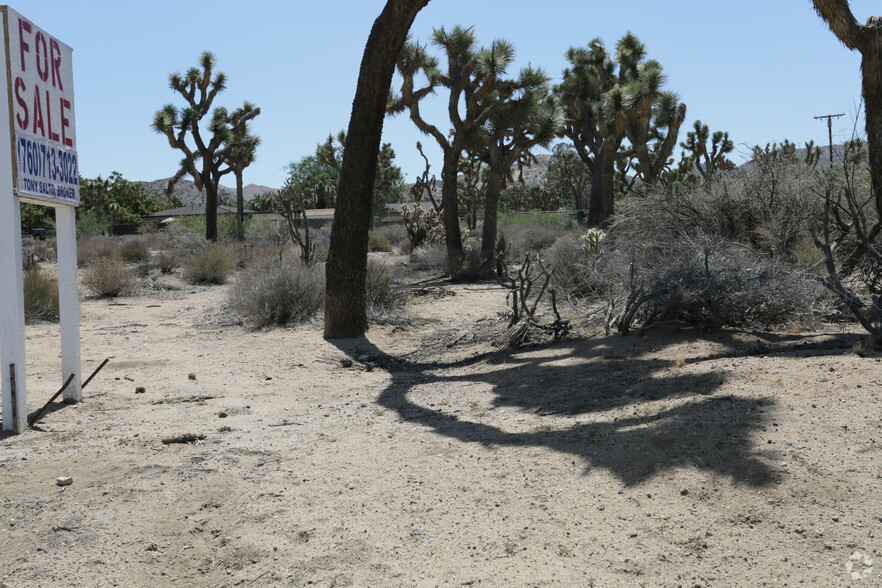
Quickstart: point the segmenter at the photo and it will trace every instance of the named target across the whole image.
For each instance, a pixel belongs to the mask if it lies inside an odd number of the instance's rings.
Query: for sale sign
[[[11,120],[14,133],[12,148],[15,174],[15,191],[19,197],[53,203],[72,205],[79,205],[78,167],[77,162],[72,65],[72,49],[7,6],[1,6],[6,26],[6,50],[11,98]]]

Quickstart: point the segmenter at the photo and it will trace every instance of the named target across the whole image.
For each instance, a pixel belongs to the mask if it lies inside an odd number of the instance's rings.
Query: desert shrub
[[[184,279],[193,284],[224,284],[237,264],[236,257],[224,243],[214,243],[203,248],[186,258],[182,264],[182,274]]]
[[[27,270],[37,265],[38,261],[36,254],[36,248],[35,239],[29,236],[22,239],[22,262],[23,270]]]
[[[377,227],[370,231],[368,243],[369,251],[380,252],[391,252],[397,249],[403,249],[408,241],[408,235],[403,225],[392,224]]]
[[[37,261],[46,261],[53,262],[57,260],[57,241],[55,237],[35,241],[34,248],[34,255]]]
[[[377,319],[389,314],[403,306],[408,295],[398,284],[399,271],[397,267],[382,260],[370,257],[367,264],[366,287],[366,307],[368,319]]]
[[[78,265],[85,268],[97,260],[109,258],[118,258],[119,254],[116,244],[112,238],[95,237],[80,240],[77,245],[77,251]]]
[[[57,280],[34,265],[27,269],[23,275],[24,306],[26,322],[30,322],[43,320],[50,321],[57,320],[59,315],[59,297]]]
[[[137,277],[133,269],[117,256],[96,257],[83,272],[82,283],[95,296],[101,298],[113,298],[128,295],[134,292],[137,282]]]
[[[162,274],[171,274],[180,264],[177,252],[171,248],[167,248],[160,251],[155,257],[153,261]]]
[[[504,227],[500,231],[500,235],[504,239],[508,249],[507,257],[514,259],[521,259],[533,252],[538,252],[551,247],[566,230],[556,223],[546,223],[540,224],[523,223]]]
[[[442,243],[434,243],[432,244],[419,246],[412,252],[410,262],[410,267],[418,271],[426,271],[438,275],[446,273],[447,261],[446,246]]]
[[[272,325],[279,325],[311,319],[321,309],[324,299],[324,273],[315,267],[304,266],[298,262],[282,261],[267,257],[250,265],[241,274],[229,292],[228,305],[231,311],[250,328],[261,328]]]
[[[618,262],[612,270],[618,272],[621,289],[618,299],[619,305],[612,321],[620,332],[627,333],[636,322],[645,325],[662,320],[672,319],[709,328],[729,327],[767,327],[794,321],[821,311],[825,296],[820,283],[813,277],[792,269],[780,260],[763,255],[744,245],[716,237],[698,236],[694,238],[681,237],[664,244],[639,243],[629,248],[627,255],[617,252]]]
[[[145,242],[139,238],[128,239],[121,244],[118,249],[118,253],[123,260],[132,263],[139,263],[148,261],[150,258],[150,252]]]
[[[82,239],[89,239],[104,234],[109,227],[109,222],[99,220],[97,213],[93,210],[78,210],[76,217],[76,225],[78,237]]]
[[[760,252],[789,257],[810,237],[811,227],[821,213],[822,201],[812,188],[822,181],[821,176],[801,161],[787,158],[769,158],[752,163],[742,170],[733,171],[686,189],[652,189],[642,198],[631,199],[621,207],[616,219],[618,232],[627,231],[635,238],[652,242],[673,235],[705,234],[744,244]]]
[[[600,295],[604,288],[604,281],[600,273],[601,254],[602,240],[586,242],[585,235],[571,232],[564,235],[545,251],[541,254],[548,267],[553,269],[550,287],[565,298],[581,298]]]

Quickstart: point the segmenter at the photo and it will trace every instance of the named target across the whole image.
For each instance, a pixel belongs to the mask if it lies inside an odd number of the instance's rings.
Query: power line
[[[839,114],[824,115],[812,117],[815,119],[827,119],[829,142],[829,153],[830,163],[833,164],[832,143],[832,118],[844,116],[844,112]]]

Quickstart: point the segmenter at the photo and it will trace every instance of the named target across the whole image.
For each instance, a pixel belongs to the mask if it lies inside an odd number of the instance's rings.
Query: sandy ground
[[[82,300],[82,371],[88,376],[107,356],[111,359],[75,406],[55,405],[34,431],[0,437],[0,587],[69,586],[726,586],[882,586],[882,366],[877,352],[860,357],[851,348],[857,332],[790,333],[681,330],[669,327],[634,336],[581,338],[514,351],[500,351],[489,341],[505,308],[505,292],[492,284],[448,285],[425,289],[409,305],[409,323],[373,326],[364,340],[323,341],[319,323],[252,333],[228,322],[220,310],[227,287],[197,288],[170,283],[151,294],[114,301]],[[28,411],[37,411],[61,385],[58,325],[38,324],[27,327]],[[197,443],[163,444],[162,440],[186,434],[205,435]],[[55,484],[59,475],[74,478],[66,488]]]

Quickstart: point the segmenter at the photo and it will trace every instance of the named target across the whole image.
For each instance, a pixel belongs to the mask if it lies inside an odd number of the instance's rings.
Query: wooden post
[[[63,397],[66,402],[78,402],[82,400],[79,316],[75,214],[75,209],[70,206],[61,206],[55,208],[57,248],[59,304],[62,363],[62,381],[66,381],[71,374],[75,374],[74,379],[65,391]]]
[[[25,342],[22,262],[21,219],[19,200],[13,193],[13,166],[10,111],[8,87],[8,62],[6,56],[0,55],[0,277],[0,367],[2,374],[2,430],[20,433],[25,429],[27,422],[27,412],[25,379]],[[15,408],[13,409],[12,385],[16,388]],[[4,21],[3,31],[7,27]]]

